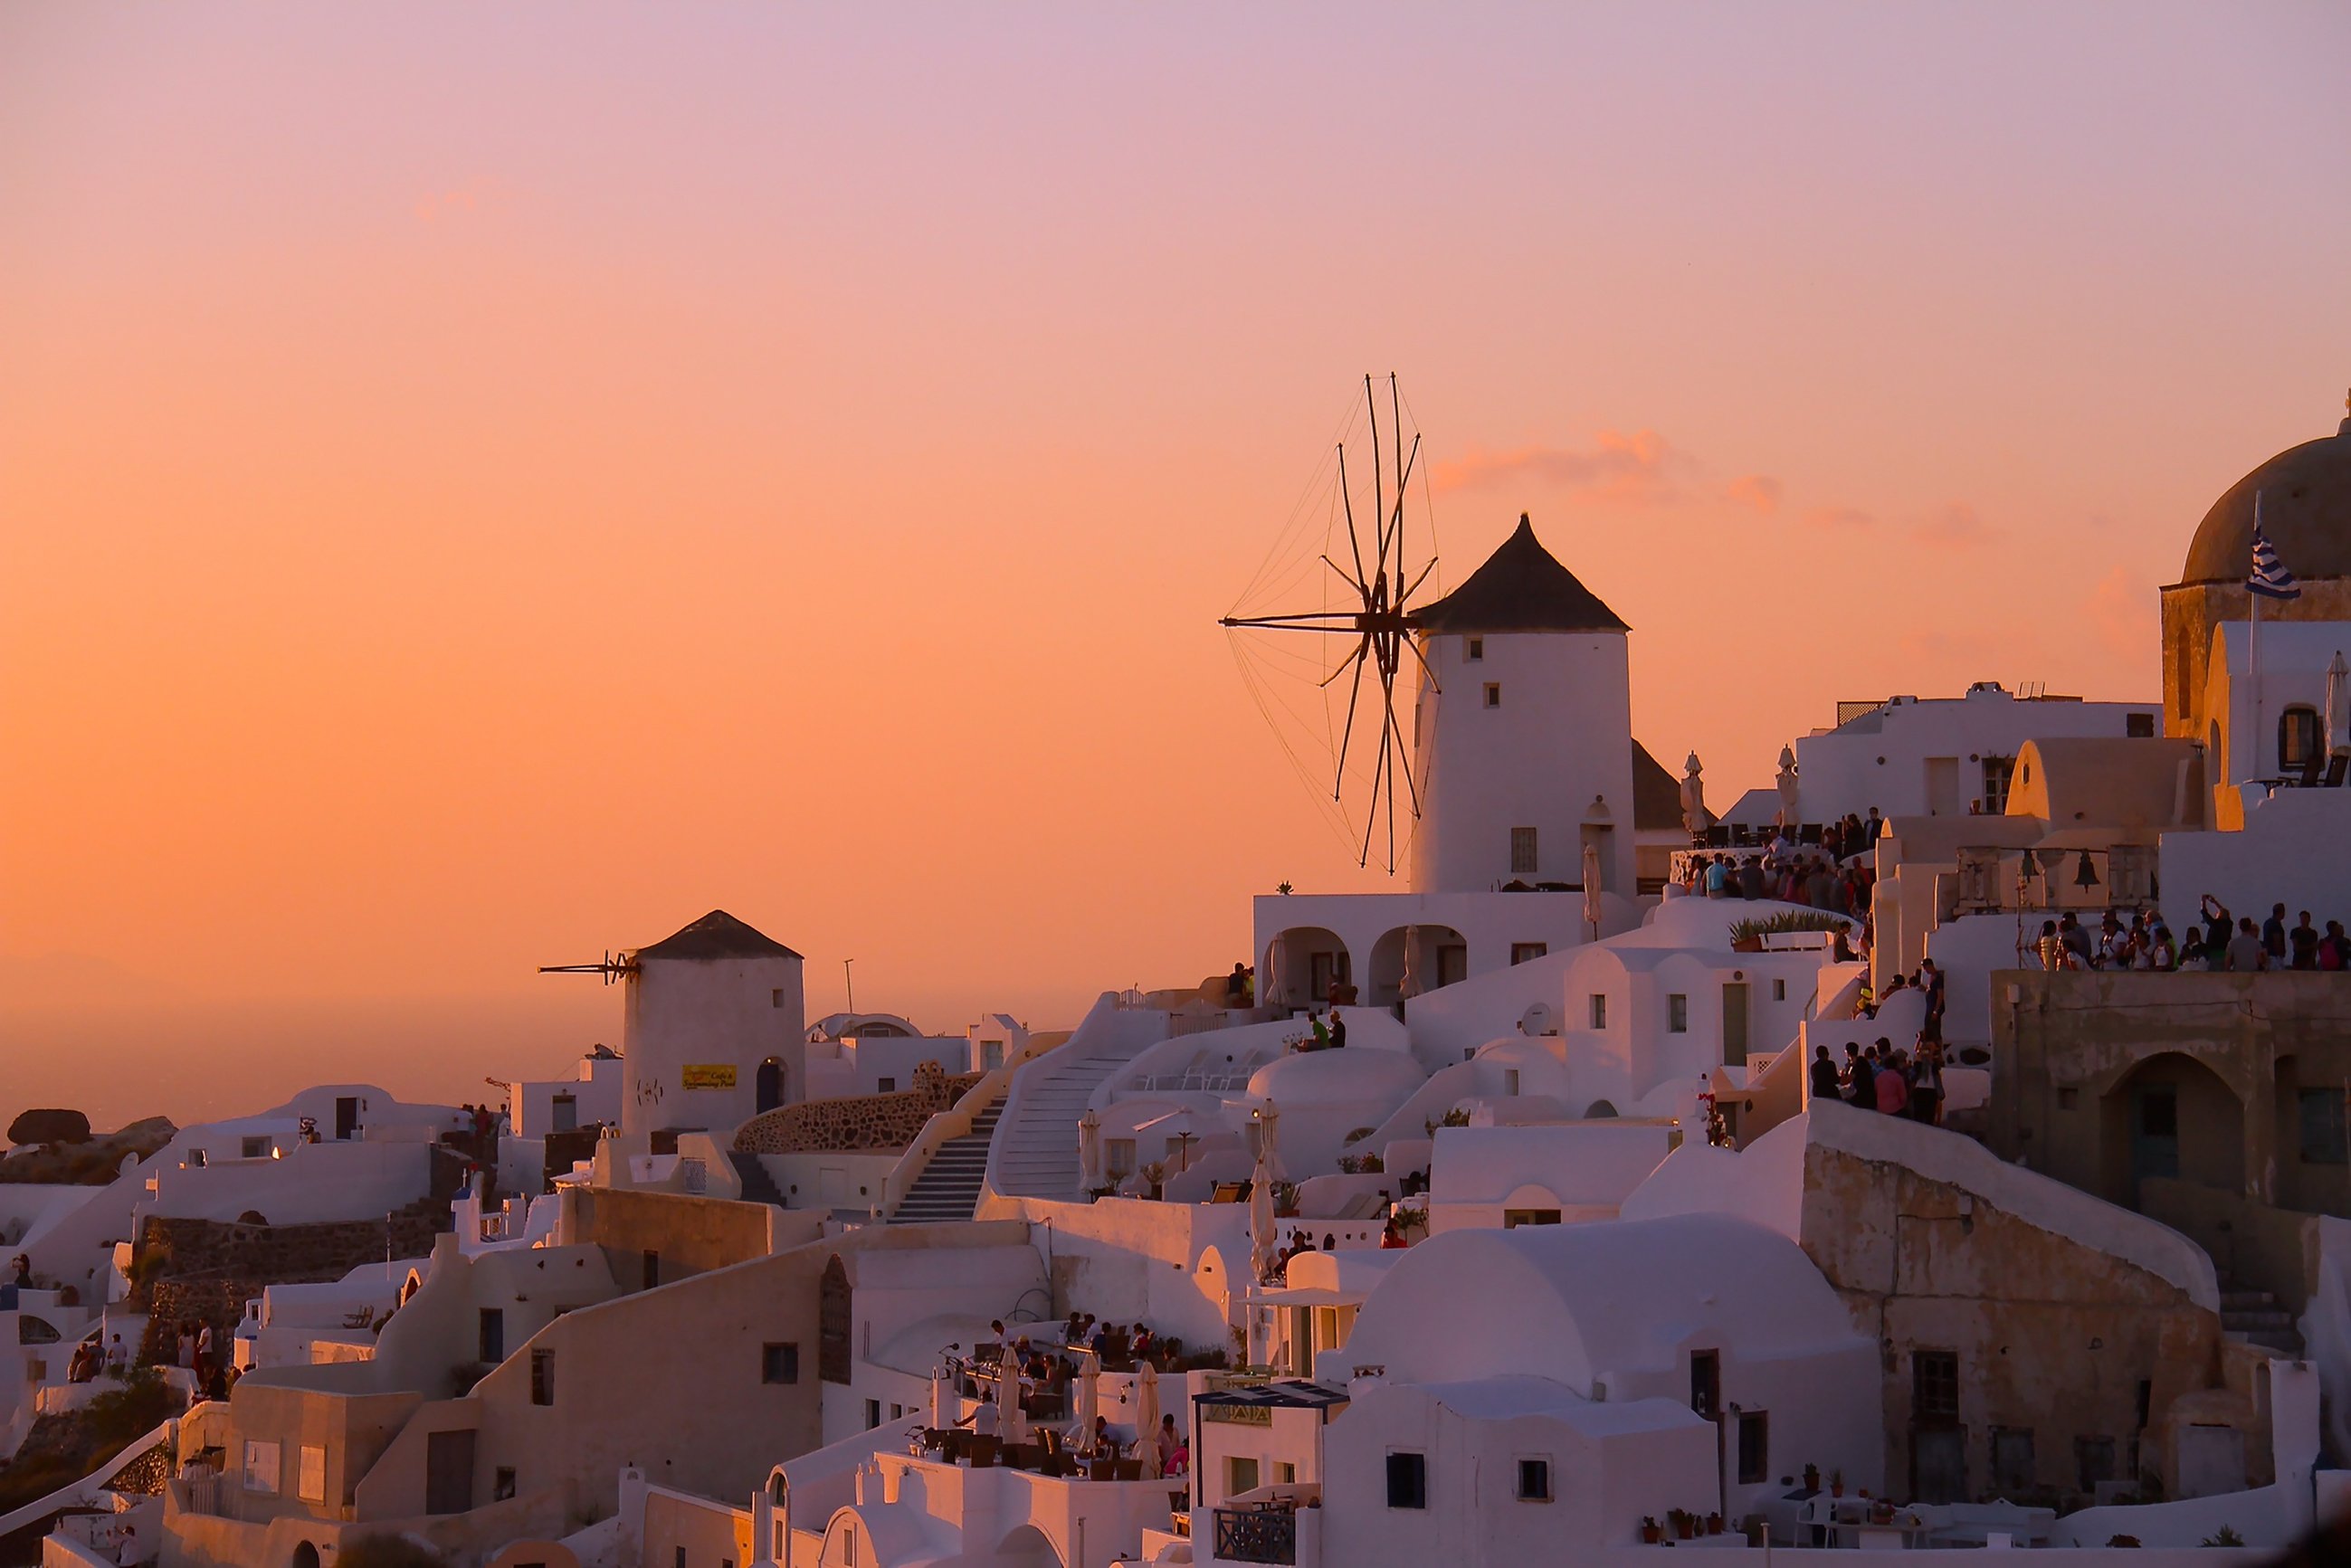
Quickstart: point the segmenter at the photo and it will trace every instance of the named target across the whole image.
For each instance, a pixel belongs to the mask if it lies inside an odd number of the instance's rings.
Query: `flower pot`
[[[1724,1521],[1720,1512],[1710,1512],[1706,1521],[1706,1533],[1710,1536],[1718,1536],[1722,1533]]]
[[[1763,949],[1762,939],[1759,936],[1746,936],[1734,939],[1731,945],[1731,950],[1737,953],[1761,953]]]
[[[1640,1531],[1640,1537],[1643,1543],[1653,1544],[1658,1543],[1662,1539],[1662,1527],[1652,1521],[1644,1523]]]
[[[1677,1519],[1673,1522],[1677,1540],[1689,1540],[1693,1536],[1693,1522],[1687,1519]]]

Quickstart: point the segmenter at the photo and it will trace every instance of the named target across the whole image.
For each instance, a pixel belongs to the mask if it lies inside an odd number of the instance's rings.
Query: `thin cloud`
[[[1474,452],[1463,459],[1436,464],[1431,478],[1434,488],[1441,492],[1489,488],[1502,484],[1531,482],[1563,491],[1573,500],[1623,506],[1665,506],[1681,500],[1680,481],[1698,474],[1701,465],[1652,429],[1632,432],[1603,431],[1589,449],[1536,445],[1498,452]]]
[[[1868,512],[1848,506],[1811,507],[1803,515],[1803,521],[1808,527],[1819,531],[1861,532],[1874,531],[1877,526],[1877,519]]]
[[[1918,542],[1931,549],[1949,550],[1966,550],[1987,545],[2003,537],[2004,530],[1986,524],[1971,506],[1957,502],[1942,507],[1914,526],[1912,531]]]
[[[1782,498],[1783,487],[1778,478],[1766,475],[1756,474],[1740,476],[1729,481],[1723,493],[1726,499],[1750,507],[1766,517],[1776,513]]]

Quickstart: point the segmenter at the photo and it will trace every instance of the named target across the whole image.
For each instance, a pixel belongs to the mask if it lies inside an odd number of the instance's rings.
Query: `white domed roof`
[[[1425,1081],[1425,1074],[1415,1059],[1404,1051],[1359,1048],[1291,1053],[1258,1070],[1249,1080],[1248,1092],[1251,1096],[1271,1100],[1280,1107],[1321,1103],[1401,1103]]]

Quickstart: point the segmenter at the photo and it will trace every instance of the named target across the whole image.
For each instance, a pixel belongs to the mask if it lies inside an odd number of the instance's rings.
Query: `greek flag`
[[[2287,600],[2299,598],[2300,588],[2263,530],[2260,518],[2260,498],[2257,495],[2256,517],[2252,537],[2252,570],[2247,580],[2248,589],[2252,593],[2273,599]]]

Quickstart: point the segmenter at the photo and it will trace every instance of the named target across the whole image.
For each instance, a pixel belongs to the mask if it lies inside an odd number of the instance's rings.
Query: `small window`
[[[1759,1411],[1742,1411],[1738,1417],[1737,1437],[1738,1478],[1740,1484],[1759,1484],[1770,1480],[1768,1414]]]
[[[1296,1480],[1296,1466],[1293,1462],[1284,1461],[1275,1461],[1273,1467],[1274,1480],[1276,1484],[1294,1484]]]
[[[298,1448],[298,1499],[304,1501],[324,1502],[326,1494],[326,1450],[324,1447],[305,1445]]]
[[[1505,1210],[1503,1217],[1504,1229],[1514,1228],[1523,1226],[1546,1225],[1559,1225],[1562,1221],[1562,1211],[1557,1208],[1517,1208]]]
[[[1510,870],[1514,875],[1530,875],[1539,873],[1537,829],[1531,827],[1515,827],[1510,830]]]
[[[1501,705],[1501,689],[1499,683],[1486,683],[1483,688],[1485,707],[1490,709],[1499,708]]]
[[[864,1423],[867,1430],[876,1429],[882,1423],[881,1404],[878,1399],[866,1399],[864,1403]]]
[[[1984,813],[1990,815],[2004,815],[2008,800],[2015,773],[2015,758],[2011,757],[1985,756],[1981,759],[1982,798]]]
[[[242,1157],[247,1159],[260,1159],[269,1157],[271,1151],[270,1140],[266,1136],[246,1136],[241,1139]]]
[[[493,1500],[507,1500],[514,1498],[517,1492],[517,1473],[514,1467],[496,1467],[494,1471]],[[517,1565],[517,1568],[528,1568],[528,1565]]]
[[[904,1407],[902,1404],[893,1402],[890,1407],[890,1418],[893,1421],[903,1418],[904,1415]]]
[[[281,1449],[278,1442],[247,1439],[244,1450],[244,1488],[246,1491],[263,1495],[277,1495],[281,1483]]]
[[[1510,1097],[1518,1097],[1520,1092],[1520,1074],[1518,1069],[1504,1069],[1504,1095]]]
[[[487,1308],[479,1310],[477,1335],[477,1360],[486,1364],[494,1366],[505,1359],[505,1341],[502,1308]]]
[[[1000,1040],[982,1040],[981,1045],[981,1064],[984,1071],[993,1071],[1004,1066],[1005,1042]]]
[[[1913,1419],[1924,1422],[1954,1422],[1959,1415],[1959,1384],[1958,1355],[1955,1352],[1921,1350],[1913,1352]]]
[[[2291,774],[2303,771],[2317,760],[2321,751],[2319,717],[2315,709],[2305,705],[2287,707],[2279,719],[2277,748],[2280,772]]]
[[[1524,1501],[1552,1501],[1549,1460],[1541,1458],[1520,1458],[1517,1463],[1517,1498]]]
[[[2014,1496],[2034,1490],[2038,1482],[2032,1429],[1994,1427],[1991,1434],[1991,1480],[1995,1495]]]
[[[1597,1031],[1607,1028],[1607,997],[1601,992],[1589,995],[1590,1027]]]
[[[660,1253],[654,1249],[644,1249],[642,1253],[642,1270],[643,1288],[649,1290],[655,1288],[660,1283]]]
[[[1426,1506],[1426,1481],[1425,1455],[1415,1452],[1392,1452],[1386,1456],[1386,1503],[1390,1509],[1425,1510]]]
[[[1690,1406],[1694,1412],[1707,1420],[1717,1419],[1720,1406],[1720,1364],[1719,1352],[1712,1350],[1692,1351],[1690,1357]]]
[[[2126,716],[2126,737],[2141,738],[2153,738],[2156,735],[2156,716],[2151,713],[2131,713]]]
[[[1518,942],[1510,945],[1510,964],[1514,966],[1540,959],[1547,955],[1547,942]]]
[[[2104,1436],[2082,1436],[2075,1438],[2078,1488],[2082,1492],[2095,1494],[2097,1484],[2115,1480],[2116,1446],[2114,1437]]]
[[[530,1364],[530,1388],[531,1403],[536,1406],[551,1406],[555,1401],[555,1354],[552,1349],[532,1349]]]
[[[1786,980],[1782,978],[1774,978],[1771,983],[1772,988],[1772,1000],[1777,1001],[1786,1001]]]
[[[2304,1164],[2335,1166],[2345,1165],[2351,1151],[2351,1140],[2346,1140],[2346,1094],[2341,1089],[2302,1089],[2298,1094],[2301,1136],[2301,1158]]]
[[[1466,662],[1481,662],[1484,657],[1484,646],[1482,637],[1472,637],[1466,639]]]
[[[1679,993],[1670,993],[1667,997],[1667,1032],[1678,1034],[1687,1032],[1687,995]]]
[[[1137,1140],[1131,1138],[1106,1139],[1104,1145],[1107,1172],[1113,1178],[1123,1178],[1135,1170],[1137,1162]]]
[[[687,1568],[687,1555],[686,1549],[683,1546],[677,1546],[674,1552],[674,1568]]]
[[[1254,1490],[1259,1486],[1259,1468],[1258,1459],[1252,1457],[1228,1457],[1227,1460],[1227,1496],[1230,1497]]]
[[[771,989],[771,1008],[781,1009],[786,1006],[786,992],[784,988],[778,988]]]
[[[761,1356],[761,1375],[763,1383],[770,1385],[794,1385],[799,1380],[799,1348],[796,1343],[770,1343],[763,1345]]]
[[[897,1088],[897,1081],[894,1076],[879,1078],[877,1085],[877,1092],[884,1093],[894,1092]]]

